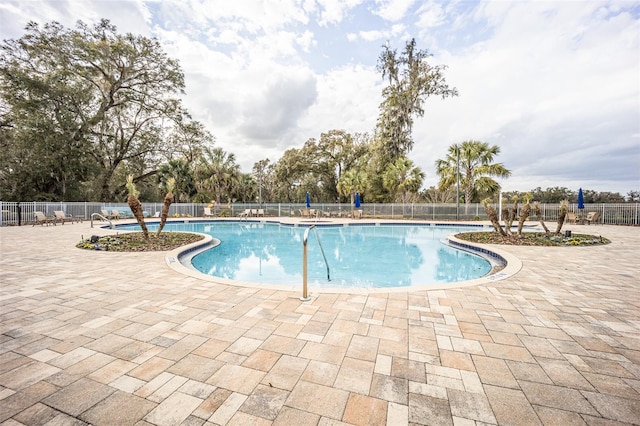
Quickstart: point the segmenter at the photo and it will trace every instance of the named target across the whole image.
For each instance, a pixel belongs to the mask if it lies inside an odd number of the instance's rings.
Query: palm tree
[[[568,200],[562,200],[560,203],[560,207],[558,215],[557,225],[556,229],[555,234],[560,234],[563,225],[565,221],[566,216],[568,209]]]
[[[400,157],[393,163],[388,166],[383,175],[383,184],[386,189],[395,194],[401,193],[403,205],[406,201],[407,193],[412,192],[418,192],[424,180],[425,174],[419,167],[416,167],[412,161],[406,157]]]
[[[236,164],[235,155],[232,153],[227,153],[223,149],[219,148],[205,148],[199,164],[196,169],[197,182],[201,190],[210,192],[218,202],[221,202],[230,200],[232,190],[237,183],[240,171],[239,165]]]
[[[498,177],[505,178],[511,176],[511,171],[505,168],[502,163],[493,163],[494,157],[499,154],[500,149],[497,145],[489,146],[488,143],[474,140],[470,140],[450,146],[446,158],[436,161],[437,172],[440,177],[439,188],[443,190],[453,187],[459,182],[465,198],[465,213],[468,213],[469,206],[473,200],[473,196],[479,193],[485,193],[492,195],[499,191],[500,185],[491,177]]]
[[[156,235],[160,235],[165,225],[168,215],[170,206],[174,200],[173,190],[176,182],[175,178],[169,178],[166,182],[167,192],[164,198],[163,206],[160,220],[160,224],[157,231]]]
[[[498,214],[495,208],[491,204],[491,198],[487,198],[481,201],[485,208],[485,212],[486,212],[496,232],[503,236],[507,235],[505,231],[502,227],[499,222]]]
[[[533,197],[531,193],[526,193],[524,196],[524,203],[521,209],[518,227],[517,232],[519,237],[522,237],[522,232],[524,224],[526,220],[529,216],[531,211],[531,205],[530,203]]]
[[[196,190],[194,182],[192,170],[187,159],[179,158],[181,159],[173,159],[160,166],[158,170],[158,183],[163,187],[168,187],[168,183],[170,179],[174,179],[174,186],[172,191],[173,195],[173,200],[177,202],[181,201],[186,202],[190,201],[192,196],[196,194]]]
[[[340,194],[346,196],[350,196],[350,203],[353,210],[355,192],[358,191],[362,194],[364,192],[364,188],[366,177],[364,173],[356,169],[352,168],[343,173],[342,174],[339,181],[338,180],[337,188]]]
[[[127,201],[130,208],[142,230],[145,240],[148,241],[149,239],[148,230],[145,223],[144,218],[142,206],[138,198],[137,197],[139,193],[135,186],[133,182],[133,176],[129,175],[127,179],[126,186],[129,192]]]

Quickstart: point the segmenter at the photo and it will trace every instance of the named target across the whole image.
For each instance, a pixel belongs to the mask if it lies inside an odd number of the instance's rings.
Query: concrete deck
[[[83,235],[106,234],[84,223],[0,228],[0,424],[5,425],[102,425],[407,425],[485,425],[591,425],[640,424],[640,228],[572,224],[564,229],[601,235],[614,241],[611,245],[592,247],[508,247],[508,251],[523,261],[522,271],[505,280],[469,287],[428,291],[352,294],[312,294],[311,302],[300,302],[300,293],[223,285],[180,274],[166,266],[164,253],[124,253],[83,251],[74,247]]]

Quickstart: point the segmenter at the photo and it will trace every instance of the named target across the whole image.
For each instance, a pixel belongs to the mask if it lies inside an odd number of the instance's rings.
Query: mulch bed
[[[467,241],[485,244],[507,245],[528,246],[588,246],[608,244],[611,241],[600,236],[584,234],[572,234],[571,236],[547,234],[541,233],[523,233],[521,237],[516,235],[504,236],[492,231],[493,232],[475,232],[461,233],[456,235],[457,238]]]
[[[107,236],[99,237],[95,242],[90,238],[82,241],[75,246],[82,249],[126,252],[166,251],[172,250],[181,246],[202,240],[203,236],[190,233],[172,232],[163,232],[157,236],[154,232],[150,232],[148,241],[145,240],[142,232],[135,232],[119,234],[114,236]]]

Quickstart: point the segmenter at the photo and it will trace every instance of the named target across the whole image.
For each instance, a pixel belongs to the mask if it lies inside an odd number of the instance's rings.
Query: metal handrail
[[[112,230],[113,229],[113,225],[110,219],[109,219],[98,213],[92,213],[91,216],[91,228],[93,228],[93,220],[96,216],[105,221],[109,222],[109,226]]]
[[[321,251],[322,255],[324,259],[327,270],[327,280],[330,281],[330,270],[326,256],[323,247],[316,229],[316,225],[314,224],[307,228],[304,233],[303,240],[303,294],[300,300],[305,301],[309,301],[307,281],[307,249],[308,235],[310,230],[313,229]]]

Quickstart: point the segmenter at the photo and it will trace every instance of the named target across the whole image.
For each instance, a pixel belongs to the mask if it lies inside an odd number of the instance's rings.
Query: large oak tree
[[[182,116],[179,96],[184,90],[184,78],[178,62],[165,54],[157,40],[131,34],[120,35],[107,19],[91,27],[79,21],[75,29],[68,29],[55,22],[41,26],[29,22],[24,36],[17,40],[6,40],[0,47],[0,85],[2,100],[6,107],[6,119],[10,124],[11,140],[10,151],[3,155],[2,182],[11,183],[31,175],[37,192],[51,192],[58,198],[67,199],[65,187],[70,184],[97,182],[93,191],[85,189],[84,197],[107,201],[114,197],[114,188],[122,183],[111,182],[116,171],[126,163],[151,164],[159,162],[159,157],[168,150],[164,143],[162,123]],[[16,199],[39,195],[25,193],[14,184]]]

